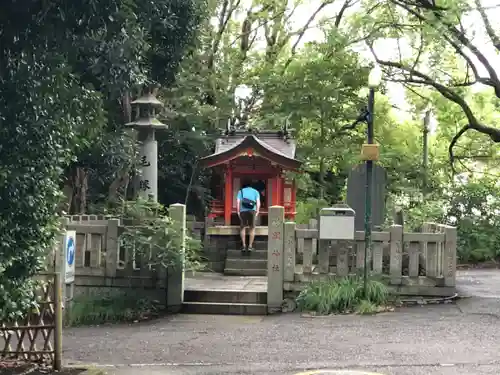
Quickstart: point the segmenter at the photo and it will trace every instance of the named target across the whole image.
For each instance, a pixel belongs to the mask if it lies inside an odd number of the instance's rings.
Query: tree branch
[[[466,101],[456,92],[452,89],[437,82],[427,75],[404,65],[402,63],[380,60],[374,52],[372,47],[370,46],[378,64],[398,69],[409,74],[411,77],[405,77],[403,81],[407,83],[412,83],[434,87],[442,96],[459,105],[466,116],[468,121],[468,128],[457,134],[460,136],[467,130],[472,129],[487,135],[496,143],[500,143],[500,128],[485,125],[479,122]],[[417,77],[419,79],[411,78],[413,77]],[[456,139],[453,143],[453,146],[456,142]]]
[[[454,154],[454,148],[460,137],[466,132],[471,129],[470,124],[466,124],[468,125],[463,126],[455,135],[452,139],[449,145],[448,151],[449,155],[449,159],[453,173],[456,173],[454,166],[455,157]]]
[[[311,24],[316,18],[319,13],[328,5],[332,4],[335,0],[324,0],[318,7],[310,16],[309,18],[301,29],[296,40],[291,49],[291,53],[284,66],[283,71],[285,71],[293,60],[296,54],[297,49],[300,42],[304,36],[306,31],[308,30]],[[345,1],[348,3],[350,0]]]
[[[482,4],[480,0],[475,0],[475,4],[484,24],[486,31],[492,42],[497,51],[500,51],[500,37],[498,36],[493,28],[484,8],[483,8]]]
[[[500,98],[500,80],[495,70],[485,56],[472,42],[465,34],[465,32],[460,30],[455,26],[445,19],[443,13],[446,9],[437,6],[433,6],[429,1],[423,0],[410,1],[406,0],[391,0],[392,3],[402,8],[407,12],[426,24],[432,27],[438,32],[442,34],[444,39],[455,49],[457,53],[465,59],[475,73],[477,81],[494,88],[496,96]],[[460,45],[465,46],[475,56],[488,72],[489,78],[478,77],[477,69]],[[417,7],[417,9],[431,11],[434,17],[439,21],[439,25],[434,25],[423,13],[411,8],[411,6]],[[439,27],[442,26],[444,30]]]

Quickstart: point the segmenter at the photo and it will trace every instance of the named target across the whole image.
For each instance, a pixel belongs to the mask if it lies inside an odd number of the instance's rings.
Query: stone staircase
[[[184,293],[184,299],[182,313],[199,314],[245,315],[267,315],[267,281],[265,277],[246,277],[228,276],[212,273],[199,273],[186,280],[186,285]]]
[[[267,276],[267,236],[256,236],[252,252],[243,254],[241,250],[241,243],[239,239],[228,242],[227,258],[226,256],[224,275],[240,276]]]

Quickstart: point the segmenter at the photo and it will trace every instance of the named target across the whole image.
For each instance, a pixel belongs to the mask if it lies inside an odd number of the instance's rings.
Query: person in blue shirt
[[[237,197],[237,212],[240,219],[240,234],[243,248],[242,249],[243,252],[248,252],[252,251],[255,234],[255,224],[260,208],[260,193],[255,189],[251,187],[251,181],[243,180],[242,187],[238,192]],[[249,239],[248,248],[246,245],[246,228],[249,228]]]

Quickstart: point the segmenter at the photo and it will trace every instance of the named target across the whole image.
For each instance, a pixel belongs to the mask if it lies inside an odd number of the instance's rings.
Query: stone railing
[[[432,223],[425,223],[421,233],[405,233],[400,225],[391,226],[387,231],[377,231],[372,233],[372,246],[367,259],[370,274],[375,274],[385,278],[393,291],[402,295],[420,295],[447,296],[455,294],[456,250],[457,235],[455,227]],[[362,273],[364,268],[364,260],[365,244],[363,231],[356,231],[354,241],[319,241],[316,221],[312,220],[307,228],[297,225],[293,222],[284,222],[283,208],[279,206],[270,208],[268,259],[268,300],[277,302],[284,291],[300,291],[308,282],[339,276]],[[275,285],[283,285],[280,293]]]
[[[120,240],[120,235],[125,228],[121,219],[94,215],[74,215],[65,218],[65,225],[68,230],[74,230],[76,234],[75,263],[75,280],[74,284],[75,294],[103,292],[108,288],[135,288],[152,290],[160,298],[165,298],[168,293],[167,302],[169,306],[180,306],[183,294],[183,271],[179,268],[168,270],[163,267],[154,268],[148,265],[148,259],[140,259],[134,252],[126,251]],[[181,234],[183,239],[186,235],[186,207],[180,203],[169,206],[169,214]],[[49,264],[61,264],[49,260]]]

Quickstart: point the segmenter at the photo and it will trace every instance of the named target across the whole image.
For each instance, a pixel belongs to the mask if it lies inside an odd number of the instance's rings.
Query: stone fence
[[[105,293],[110,290],[123,289],[140,289],[143,295],[166,301],[171,310],[181,309],[183,294],[183,273],[180,268],[174,269],[156,268],[148,264],[148,259],[139,259],[134,252],[126,251],[120,239],[120,235],[126,229],[121,219],[94,215],[75,215],[67,217],[65,225],[68,230],[74,230],[76,234],[75,265],[75,283],[71,286],[74,290],[74,296],[84,294]],[[169,214],[180,232],[183,242],[186,235],[186,207],[180,203],[169,206]]]
[[[309,226],[297,225],[293,222],[284,222],[284,211],[282,206],[270,207],[269,221],[268,248],[268,304],[270,308],[283,301],[283,293],[300,291],[311,281],[362,273],[364,268],[364,231],[356,231],[354,241],[333,241],[319,240],[317,226],[314,220],[310,222]],[[370,274],[379,275],[386,280],[393,292],[402,295],[435,296],[452,296],[455,292],[456,252],[457,238],[456,228],[434,223],[426,223],[422,228],[422,233],[404,233],[402,226],[394,225],[385,231],[372,232],[372,251],[368,255],[367,262]]]

